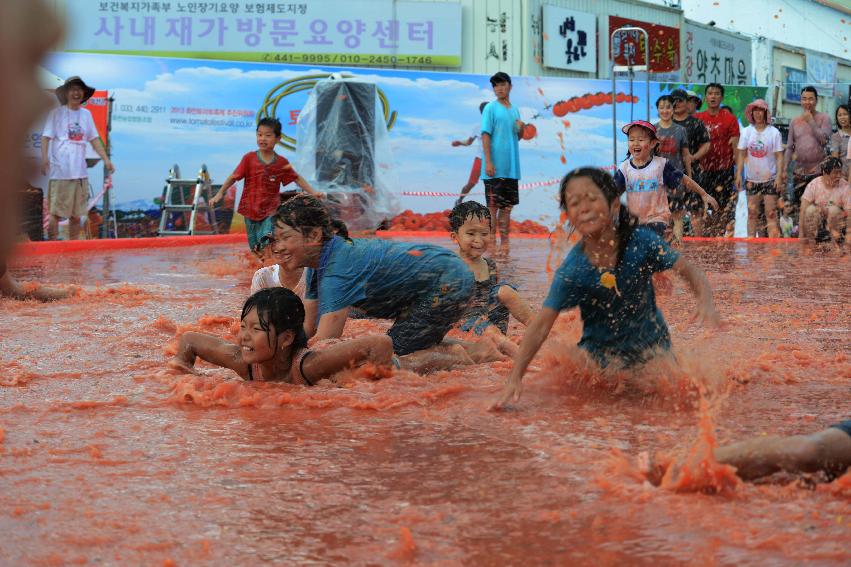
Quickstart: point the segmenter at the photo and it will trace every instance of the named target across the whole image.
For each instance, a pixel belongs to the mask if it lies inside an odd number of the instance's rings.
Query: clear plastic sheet
[[[391,218],[399,213],[399,203],[391,189],[396,186],[393,169],[393,159],[382,105],[375,85],[332,74],[328,79],[317,82],[299,115],[297,129],[296,169],[316,189],[328,195],[328,205],[332,215],[344,221],[353,230],[375,229],[383,220]]]

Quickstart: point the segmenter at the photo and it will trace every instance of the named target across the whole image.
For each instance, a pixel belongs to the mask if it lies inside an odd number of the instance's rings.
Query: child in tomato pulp
[[[628,211],[638,218],[639,224],[646,226],[661,236],[666,232],[671,216],[668,199],[669,191],[678,189],[681,184],[687,190],[699,194],[704,203],[717,207],[717,203],[694,181],[680,170],[676,169],[667,159],[655,155],[658,142],[655,126],[645,121],[638,120],[625,125],[622,130],[628,137],[628,157],[620,165],[613,179],[621,192],[626,192]]]
[[[308,182],[295,171],[287,159],[275,153],[275,146],[281,141],[282,129],[280,121],[274,118],[263,118],[257,123],[256,138],[258,150],[246,153],[235,170],[225,181],[214,197],[210,201],[211,206],[220,201],[231,186],[237,181],[245,179],[243,191],[237,211],[244,216],[249,248],[254,252],[262,237],[272,232],[272,219],[280,203],[279,188],[294,181],[303,191],[321,198],[325,195],[314,190]]]
[[[638,366],[671,348],[669,332],[661,311],[657,308],[651,278],[654,273],[672,269],[687,281],[697,299],[697,319],[713,327],[718,325],[719,317],[713,302],[711,289],[704,273],[673,250],[652,228],[640,225],[627,209],[620,205],[621,190],[608,173],[596,168],[584,167],[568,173],[560,185],[560,203],[571,225],[583,239],[573,248],[555,274],[546,300],[527,328],[502,392],[491,408],[499,408],[511,400],[518,400],[525,371],[547,337],[561,311],[579,306],[584,330],[578,346],[603,368],[615,362],[626,368]]]
[[[307,347],[307,338],[303,329],[305,312],[303,303],[294,292],[281,286],[260,291],[247,298],[242,310],[238,345],[204,333],[188,332],[181,336],[177,354],[167,362],[169,367],[193,374],[196,357],[216,365],[232,370],[245,380],[279,381],[310,386],[346,368],[367,362],[383,366],[400,366],[393,354],[392,340],[385,335],[371,335],[342,341],[319,350],[312,350]]]
[[[479,335],[489,334],[503,353],[514,356],[518,347],[505,336],[508,329],[509,314],[525,325],[531,320],[532,311],[513,286],[504,282],[500,282],[497,266],[493,260],[482,256],[487,250],[493,230],[492,218],[488,208],[473,200],[456,205],[449,215],[451,239],[458,245],[458,253],[475,277],[475,288],[471,306],[462,318],[461,330]]]

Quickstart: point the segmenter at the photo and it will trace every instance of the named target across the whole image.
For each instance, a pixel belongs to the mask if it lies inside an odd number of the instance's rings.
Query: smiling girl
[[[500,397],[493,405],[494,409],[519,399],[523,374],[550,332],[560,312],[579,306],[583,325],[582,337],[578,345],[603,369],[616,360],[623,368],[638,367],[659,354],[670,350],[671,344],[667,325],[656,303],[651,277],[654,273],[672,269],[687,281],[697,299],[696,320],[714,327],[720,323],[709,284],[703,272],[674,251],[651,229],[637,225],[635,217],[619,203],[621,192],[609,174],[596,168],[585,167],[569,172],[560,184],[560,202],[570,224],[582,237],[581,241],[573,248],[555,274],[547,297],[542,308],[529,324]]]
[[[307,339],[303,330],[305,312],[303,304],[296,294],[285,288],[269,288],[257,292],[247,299],[242,309],[238,345],[217,337],[195,332],[184,333],[181,337],[177,354],[168,361],[168,366],[184,372],[197,373],[193,366],[197,357],[216,365],[232,370],[245,380],[279,381],[310,386],[342,370],[368,362],[383,366],[399,366],[398,360],[393,357],[392,344],[389,337],[378,335],[366,336],[340,342],[318,351],[307,348]]]

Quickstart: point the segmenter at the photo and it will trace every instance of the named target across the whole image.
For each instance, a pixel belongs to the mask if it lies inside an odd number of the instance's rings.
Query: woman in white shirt
[[[760,205],[764,205],[768,237],[780,237],[780,231],[778,223],[777,208],[778,197],[782,194],[784,178],[784,149],[780,132],[770,124],[771,120],[767,103],[761,99],[757,99],[746,107],[745,113],[750,125],[741,131],[737,148],[736,187],[740,192],[743,188],[743,167],[747,157],[747,168],[744,188],[747,192],[748,206],[748,237],[755,237],[760,211]]]

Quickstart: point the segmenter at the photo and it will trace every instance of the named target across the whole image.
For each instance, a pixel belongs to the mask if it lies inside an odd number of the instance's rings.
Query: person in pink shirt
[[[828,157],[821,165],[822,175],[808,184],[801,198],[801,219],[799,237],[811,241],[829,238],[839,246],[846,227],[847,213],[851,204],[851,186],[846,180],[842,179],[842,160],[835,157]]]
[[[805,189],[811,181],[820,175],[819,166],[827,156],[825,148],[829,141],[832,131],[830,117],[825,113],[815,111],[819,95],[813,86],[805,86],[800,94],[802,111],[801,115],[793,119],[789,125],[785,157],[785,163],[789,164],[794,155],[795,166],[793,172],[793,182],[794,192],[792,196],[794,204],[798,204]]]

